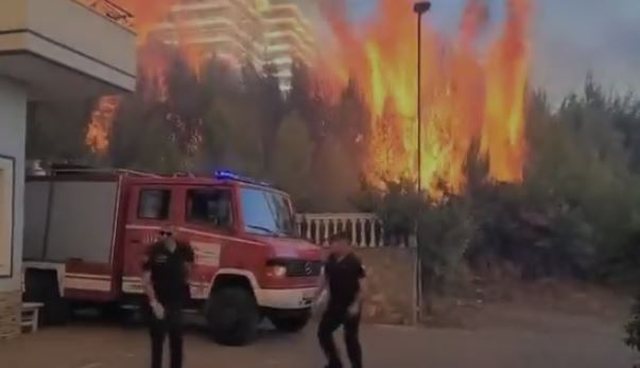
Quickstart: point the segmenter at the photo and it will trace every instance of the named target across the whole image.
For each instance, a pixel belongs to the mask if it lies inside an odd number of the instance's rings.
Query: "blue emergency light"
[[[229,180],[259,185],[264,186],[270,186],[270,184],[268,183],[258,181],[248,178],[244,177],[233,172],[228,170],[218,170],[214,172],[214,177],[219,180]]]
[[[230,171],[226,170],[217,170],[219,171],[215,171],[214,176],[216,179],[223,180],[241,180],[242,178],[238,175]]]

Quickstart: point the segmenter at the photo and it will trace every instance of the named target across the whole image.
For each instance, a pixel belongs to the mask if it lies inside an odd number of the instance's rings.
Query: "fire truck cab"
[[[322,252],[320,248],[298,237],[292,204],[287,194],[264,184],[241,178],[228,172],[218,172],[213,178],[170,177],[121,171],[103,172],[68,170],[28,178],[25,192],[24,274],[25,300],[45,303],[43,316],[51,322],[63,320],[69,307],[79,303],[95,303],[103,306],[130,305],[143,299],[141,263],[147,248],[158,239],[160,229],[168,225],[177,229],[176,239],[190,244],[195,252],[195,263],[189,280],[191,299],[188,306],[203,313],[212,336],[221,344],[244,345],[256,336],[258,325],[263,317],[268,317],[279,330],[290,332],[302,329],[310,318],[310,310],[322,270]]]

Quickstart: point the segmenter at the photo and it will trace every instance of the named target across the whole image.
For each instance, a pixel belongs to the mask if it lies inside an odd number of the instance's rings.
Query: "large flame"
[[[528,0],[510,0],[508,10],[508,16],[500,37],[491,47],[486,67],[486,88],[487,98],[485,109],[485,124],[482,134],[482,151],[489,159],[491,175],[498,180],[507,181],[521,181],[525,157],[525,142],[524,117],[527,77],[529,68],[530,52],[526,37],[529,24],[530,5]]]
[[[386,180],[405,178],[418,179],[418,154],[420,158],[420,180],[424,188],[433,193],[439,192],[442,184],[449,190],[456,192],[465,187],[465,169],[471,150],[475,147],[488,164],[490,178],[497,181],[516,182],[522,180],[526,149],[524,122],[527,77],[530,65],[530,48],[528,38],[531,0],[505,0],[506,12],[504,22],[495,31],[484,0],[468,0],[456,34],[452,37],[443,37],[430,25],[427,14],[422,36],[421,127],[421,144],[418,148],[417,95],[417,16],[413,12],[413,0],[377,0],[377,10],[367,21],[353,22],[349,20],[344,0],[322,0],[324,15],[336,41],[329,47],[323,42],[323,58],[314,66],[320,85],[329,87],[324,92],[338,96],[351,78],[356,82],[370,111],[367,160],[362,169],[371,183],[380,185]],[[149,98],[162,101],[167,99],[166,75],[170,66],[168,58],[161,47],[154,47],[149,34],[156,24],[164,19],[173,5],[182,0],[112,0],[135,13],[135,25],[139,35],[140,80],[152,94]],[[87,142],[96,154],[104,154],[108,148],[110,131],[118,101],[114,96],[101,99],[89,125]],[[206,54],[189,40],[189,34],[181,32],[180,19],[173,19],[177,25],[178,47],[183,58],[198,76]],[[437,12],[439,3],[435,3],[433,11]]]
[[[420,178],[425,188],[434,191],[443,183],[451,191],[459,191],[465,184],[465,166],[474,142],[480,143],[480,153],[488,161],[490,178],[499,181],[521,181],[525,153],[524,120],[526,85],[529,66],[529,45],[527,37],[530,12],[529,0],[506,0],[507,16],[499,35],[486,45],[481,37],[488,32],[488,11],[483,1],[469,0],[464,11],[457,36],[451,41],[441,37],[426,21],[422,38],[422,93],[421,146],[418,153],[417,124],[417,15],[413,13],[411,0],[379,0],[375,14],[371,19],[356,24],[347,21],[345,2],[333,1],[324,11],[338,43],[329,58],[338,60],[323,65],[338,65],[333,74],[345,84],[350,76],[358,83],[372,114],[368,161],[365,172],[373,184],[405,177],[417,179],[418,154],[421,159]]]

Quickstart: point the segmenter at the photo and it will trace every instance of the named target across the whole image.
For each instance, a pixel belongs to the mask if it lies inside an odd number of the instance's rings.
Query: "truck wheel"
[[[252,294],[248,290],[238,287],[227,287],[214,292],[210,298],[207,313],[208,328],[214,340],[223,345],[236,346],[241,346],[249,343],[257,336],[258,325],[260,321],[260,314],[255,300]]]
[[[123,313],[118,303],[107,303],[99,307],[100,315],[103,320],[110,322],[116,322],[122,320]]]
[[[67,301],[60,295],[57,278],[54,272],[39,270],[29,270],[25,276],[25,285],[26,289],[24,299],[27,302],[34,302],[43,303],[44,305],[41,311],[41,323],[44,325],[62,325],[68,322],[70,318],[70,307]]]
[[[309,321],[311,317],[311,309],[306,309],[302,310],[293,312],[275,313],[269,317],[269,318],[277,330],[284,332],[291,333],[297,332],[301,330],[306,326]]]

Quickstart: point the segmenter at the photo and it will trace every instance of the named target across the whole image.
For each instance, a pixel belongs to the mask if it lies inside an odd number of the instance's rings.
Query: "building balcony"
[[[119,5],[113,0],[71,0],[79,3],[85,6],[99,14],[120,25],[132,31],[134,30],[134,15],[125,8]]]
[[[127,22],[131,20],[131,15],[108,0],[77,1],[73,0],[0,0],[0,75],[25,85],[30,99],[39,100],[78,98],[133,91],[136,83],[136,36]]]

